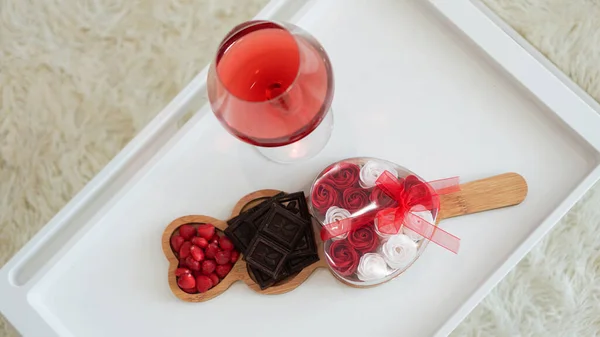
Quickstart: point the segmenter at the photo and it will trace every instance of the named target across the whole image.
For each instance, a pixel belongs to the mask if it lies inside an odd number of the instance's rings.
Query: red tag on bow
[[[460,190],[457,177],[434,181],[429,183],[423,182],[413,175],[398,179],[388,171],[384,171],[376,181],[376,185],[381,191],[392,199],[396,203],[392,207],[381,209],[374,203],[351,217],[325,225],[321,231],[321,237],[324,241],[351,231],[373,221],[379,232],[387,234],[397,234],[405,226],[427,239],[455,253],[459,250],[460,242],[459,238],[445,231],[413,213],[416,212],[438,210],[440,206],[439,195],[452,193]]]

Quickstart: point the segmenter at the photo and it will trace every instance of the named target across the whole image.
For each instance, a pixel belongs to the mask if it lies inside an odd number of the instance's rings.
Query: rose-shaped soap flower
[[[314,207],[319,211],[323,213],[332,206],[339,206],[339,195],[338,191],[334,188],[330,180],[326,179],[320,179],[314,185],[311,197],[311,201]]]
[[[388,275],[388,270],[387,265],[383,257],[376,253],[366,253],[361,257],[356,273],[358,278],[363,281],[374,281],[382,279]]]
[[[395,207],[397,206],[397,202],[385,193],[383,190],[376,186],[371,192],[370,195],[370,200],[375,203],[378,207],[382,208],[391,207]],[[400,179],[400,183],[402,183],[404,179]]]
[[[343,233],[332,238],[332,240],[337,240],[347,238],[348,232],[346,229],[342,228],[344,224],[343,222],[339,223],[339,227],[334,223],[350,217],[351,213],[344,209],[340,208],[336,206],[332,206],[326,211],[325,218],[324,222],[326,226],[327,224],[333,233],[339,232],[338,231]]]
[[[377,160],[369,160],[364,164],[360,170],[359,176],[359,180],[360,186],[366,188],[370,188],[375,186],[377,180],[384,171],[390,172],[394,177],[398,177],[398,171],[390,164],[386,162]]]
[[[360,169],[358,165],[350,163],[343,162],[338,164],[333,167],[326,173],[327,177],[336,188],[340,191],[357,184],[359,177]]]
[[[432,215],[431,211],[427,210],[423,211],[412,211],[412,214],[428,222],[433,224],[435,221]],[[423,236],[410,229],[405,226],[402,226],[402,233],[406,235],[412,239],[413,241],[418,242],[423,239]],[[413,210],[418,209],[424,207],[421,205],[417,205],[417,207],[413,207]]]
[[[353,213],[363,208],[368,205],[371,201],[367,193],[367,191],[361,188],[350,187],[344,190],[342,196],[342,200],[341,202],[342,208],[346,209],[352,213]]]
[[[381,252],[386,262],[391,268],[398,269],[404,268],[414,261],[418,253],[418,245],[409,237],[403,234],[399,234],[389,238],[387,242],[381,247]]]
[[[336,271],[343,276],[349,276],[353,274],[356,270],[359,262],[359,255],[355,249],[349,244],[347,240],[340,240],[336,241],[333,241],[329,247],[328,257],[330,260],[332,268]]]
[[[433,203],[432,192],[426,183],[423,182],[413,175],[410,175],[406,177],[404,184],[406,199],[408,204],[413,205],[421,205],[425,209],[430,209],[434,207]]]
[[[379,239],[374,231],[372,223],[366,225],[352,231],[348,236],[348,242],[358,251],[364,254],[365,253],[373,251],[376,249],[379,243]]]

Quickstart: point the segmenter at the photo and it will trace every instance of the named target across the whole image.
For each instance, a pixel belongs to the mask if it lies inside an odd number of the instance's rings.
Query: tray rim
[[[593,130],[600,130],[600,105],[579,87],[509,26],[478,0],[427,0],[438,12],[449,21],[511,75],[544,104],[595,151],[596,158],[595,167],[560,204],[502,264],[436,332],[434,336],[444,336],[450,333],[486,295],[564,215],[600,177],[600,133]],[[84,213],[97,214],[99,210],[114,204],[127,185],[135,183],[136,171],[152,162],[157,151],[170,141],[185,131],[191,123],[179,130],[176,126],[196,97],[202,95],[206,88],[207,65],[183,90],[60,211],[16,254],[0,270],[0,306],[0,310],[21,333],[35,335],[72,335],[64,328],[44,319],[52,315],[35,305],[36,293],[31,291],[52,267],[76,242],[84,233],[93,218],[80,226],[63,247],[56,250],[50,259],[43,264],[41,269],[19,286],[15,286],[15,269],[47,244],[49,240],[75,221]],[[288,20],[306,13],[315,4],[317,0],[273,0],[257,14],[256,19]],[[198,119],[211,111],[205,105],[193,118]]]

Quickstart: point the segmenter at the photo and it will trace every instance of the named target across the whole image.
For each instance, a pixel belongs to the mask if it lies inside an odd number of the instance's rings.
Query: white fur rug
[[[0,265],[2,265],[135,135],[210,59],[218,41],[230,27],[253,16],[268,0],[0,0]],[[596,336],[600,331],[600,187],[597,187],[524,259],[470,315],[455,332],[455,336]],[[600,0],[485,0],[489,5],[596,99],[600,101]],[[17,336],[15,330],[0,318],[0,336]]]

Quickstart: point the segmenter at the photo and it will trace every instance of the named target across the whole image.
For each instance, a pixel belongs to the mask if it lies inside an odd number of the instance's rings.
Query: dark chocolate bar
[[[285,261],[289,251],[282,247],[270,238],[259,234],[254,239],[249,247],[248,247],[245,259],[248,264],[254,268],[262,272],[268,276],[277,279],[277,278],[285,265]]]
[[[260,233],[268,236],[284,247],[291,251],[295,248],[297,243],[304,235],[305,230],[307,227],[308,221],[303,219],[277,204],[272,204],[259,228]]]

